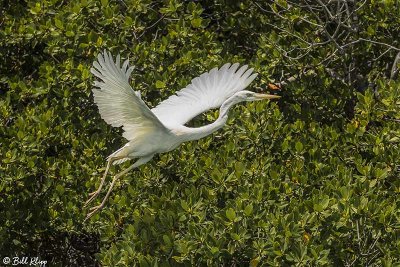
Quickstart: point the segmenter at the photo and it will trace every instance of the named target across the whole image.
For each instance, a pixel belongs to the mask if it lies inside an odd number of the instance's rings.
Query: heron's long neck
[[[187,141],[193,140],[197,140],[209,135],[218,130],[224,126],[228,118],[228,112],[231,107],[238,102],[234,96],[230,97],[232,98],[229,98],[221,105],[220,110],[219,116],[216,121],[208,125],[196,128],[187,128],[190,129],[187,136]]]

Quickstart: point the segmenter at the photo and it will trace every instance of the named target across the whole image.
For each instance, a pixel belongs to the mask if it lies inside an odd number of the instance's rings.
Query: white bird
[[[91,72],[102,81],[95,81],[93,90],[94,100],[98,107],[101,117],[109,124],[115,127],[122,126],[124,131],[123,135],[128,141],[124,146],[108,156],[106,169],[97,190],[89,194],[90,198],[85,202],[86,207],[100,193],[111,164],[120,164],[131,159],[138,159],[134,164],[114,176],[106,195],[100,205],[91,208],[85,220],[89,218],[104,206],[117,179],[131,170],[151,160],[155,154],[171,151],[184,142],[199,139],[209,135],[223,127],[228,119],[228,111],[233,105],[243,101],[250,101],[280,98],[275,95],[261,94],[244,90],[258,75],[253,73],[253,69],[245,65],[240,68],[238,63],[233,64],[227,63],[219,69],[215,68],[193,79],[189,85],[151,109],[142,100],[139,92],[133,90],[129,83],[129,78],[134,67],[128,67],[128,59],[120,67],[120,58],[118,54],[115,63],[110,52],[98,55],[98,60],[94,62]],[[184,125],[196,116],[210,109],[221,107],[217,121],[203,127],[193,128]]]

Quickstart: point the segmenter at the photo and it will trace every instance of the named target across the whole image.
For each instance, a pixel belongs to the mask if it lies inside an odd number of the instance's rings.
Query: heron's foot
[[[104,207],[104,203],[100,204],[100,205],[90,208],[89,212],[90,211],[87,215],[84,221],[84,222],[90,218],[96,213]]]
[[[100,190],[97,190],[89,194],[89,199],[85,202],[83,207],[87,207],[88,203],[89,204],[97,197],[100,192]]]

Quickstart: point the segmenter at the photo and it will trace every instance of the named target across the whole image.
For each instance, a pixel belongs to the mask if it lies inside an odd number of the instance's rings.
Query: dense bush
[[[400,264],[400,179],[400,83],[397,79],[399,62],[400,6],[392,1],[333,1],[318,7],[309,0],[297,5],[287,1],[179,1],[175,0],[73,1],[49,0],[25,1],[3,1],[0,19],[0,178],[0,256],[38,256],[52,265],[156,266],[225,265],[231,266],[304,265],[323,266],[395,266]],[[252,103],[233,108],[227,127],[200,141],[186,143],[173,152],[157,156],[154,160],[120,180],[103,211],[83,225],[86,212],[82,207],[88,195],[98,184],[105,167],[105,157],[124,144],[120,129],[114,129],[101,120],[91,94],[93,79],[89,69],[97,54],[105,48],[120,54],[136,66],[131,82],[151,107],[186,85],[199,74],[227,62],[249,63],[260,74],[250,90],[265,90],[267,82],[282,82],[281,99],[276,103]],[[194,119],[193,126],[210,123],[219,115],[216,110]]]

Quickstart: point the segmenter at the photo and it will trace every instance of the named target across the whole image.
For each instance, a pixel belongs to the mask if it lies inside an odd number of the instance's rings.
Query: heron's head
[[[270,99],[277,99],[281,97],[276,95],[262,94],[244,90],[236,93],[231,97],[226,100],[222,105],[221,108],[220,117],[224,118],[228,116],[228,112],[229,108],[238,103],[246,101],[254,101]]]
[[[247,101],[254,101],[270,99],[277,99],[281,97],[276,95],[262,94],[253,92],[245,90],[241,91],[240,91],[234,95],[236,96],[238,102]]]

